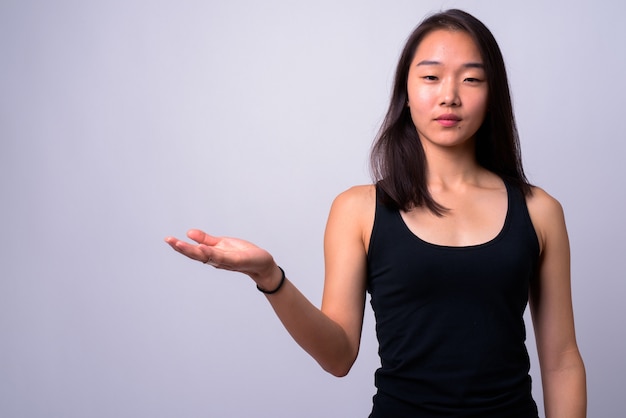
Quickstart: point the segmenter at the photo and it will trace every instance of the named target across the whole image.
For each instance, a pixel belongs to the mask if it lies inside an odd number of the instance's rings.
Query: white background
[[[361,354],[348,378],[338,379],[328,375],[289,338],[265,300],[245,276],[217,271],[178,256],[162,240],[167,235],[182,236],[189,227],[203,228],[215,234],[241,236],[268,248],[300,289],[319,305],[323,276],[322,237],[331,199],[350,185],[368,183],[368,151],[386,109],[394,67],[406,37],[425,14],[456,6],[475,14],[492,29],[503,50],[509,71],[527,175],[564,204],[572,245],[573,288],[579,345],[588,369],[589,417],[621,417],[626,376],[625,278],[624,107],[626,98],[625,7],[620,1],[342,1],[291,2],[286,0],[192,1],[69,1],[1,0],[0,5],[0,273],[0,417],[366,417],[370,410],[377,359],[372,317],[368,304]],[[537,402],[542,403],[532,332],[528,327]]]

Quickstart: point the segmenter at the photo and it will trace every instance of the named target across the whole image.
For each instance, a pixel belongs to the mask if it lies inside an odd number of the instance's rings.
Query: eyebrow
[[[442,65],[442,63],[438,61],[426,60],[424,60],[419,62],[416,66],[431,66]],[[483,64],[479,62],[469,62],[464,64],[463,63],[463,67],[470,68],[475,68],[484,69],[484,64]]]

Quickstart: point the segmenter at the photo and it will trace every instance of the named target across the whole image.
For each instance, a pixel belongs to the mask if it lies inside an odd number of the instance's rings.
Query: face
[[[479,51],[471,37],[463,31],[437,30],[426,35],[418,46],[408,74],[407,84],[408,98],[408,105],[413,122],[418,132],[425,151],[432,147],[441,147],[450,148],[469,147],[474,148],[474,136],[484,120],[487,107],[488,86],[481,56]]]

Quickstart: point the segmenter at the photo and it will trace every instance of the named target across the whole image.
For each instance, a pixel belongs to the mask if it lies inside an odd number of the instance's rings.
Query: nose
[[[445,80],[440,84],[441,88],[441,92],[440,93],[441,97],[440,106],[460,106],[460,98],[458,92],[458,87],[456,82],[451,80]]]

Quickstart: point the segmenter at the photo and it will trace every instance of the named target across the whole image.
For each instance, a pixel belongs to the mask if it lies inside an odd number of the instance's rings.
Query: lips
[[[439,116],[435,119],[437,122],[445,127],[451,127],[456,125],[461,121],[460,117],[454,114],[444,114]]]

